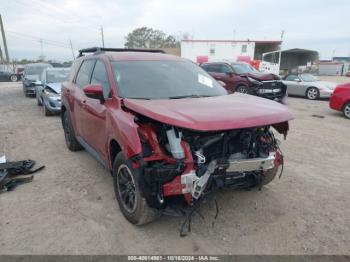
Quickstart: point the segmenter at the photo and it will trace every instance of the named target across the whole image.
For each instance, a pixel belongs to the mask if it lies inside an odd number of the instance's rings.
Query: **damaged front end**
[[[283,163],[283,157],[271,129],[273,127],[279,132],[286,136],[288,129],[288,121],[270,126],[218,131],[195,131],[163,124],[142,116],[138,116],[136,121],[139,126],[138,130],[142,148],[142,155],[134,159],[134,166],[140,169],[143,174],[141,183],[144,195],[150,207],[166,211],[180,206],[184,207],[192,205],[211,192],[221,188],[246,189],[266,184],[273,180],[278,171],[278,167]]]

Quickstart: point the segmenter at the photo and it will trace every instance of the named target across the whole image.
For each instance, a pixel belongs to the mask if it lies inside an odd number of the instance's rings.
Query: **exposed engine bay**
[[[247,189],[268,183],[274,178],[278,170],[278,166],[282,164],[283,158],[277,142],[271,130],[271,126],[220,131],[214,132],[200,132],[166,125],[140,116],[136,120],[139,126],[139,134],[142,145],[142,156],[138,156],[138,163],[142,163],[139,167],[143,173],[143,190],[148,203],[152,208],[165,209],[173,205],[191,205],[207,194],[220,188]],[[284,129],[288,130],[288,126],[274,126],[281,133],[286,133]]]

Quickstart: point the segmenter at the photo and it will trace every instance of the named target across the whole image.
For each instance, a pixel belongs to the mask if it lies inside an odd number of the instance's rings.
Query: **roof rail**
[[[165,55],[165,51],[158,49],[139,49],[117,48],[113,48],[95,47],[90,47],[92,48],[88,48],[79,50],[79,54],[78,57],[84,56],[83,55],[83,53],[89,53],[108,52],[141,52],[160,53],[164,53]]]

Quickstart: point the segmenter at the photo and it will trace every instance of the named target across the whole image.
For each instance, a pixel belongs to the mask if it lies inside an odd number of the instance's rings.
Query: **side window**
[[[220,71],[219,65],[215,64],[212,64],[208,66],[208,70],[206,71],[210,72],[219,73]]]
[[[84,60],[81,66],[77,75],[75,83],[81,88],[82,88],[89,84],[90,80],[91,71],[95,62],[95,60],[86,60],[85,62]]]
[[[102,61],[97,60],[96,64],[95,65],[91,80],[91,84],[101,84],[103,88],[103,94],[105,98],[110,98],[111,96],[110,88],[107,74],[105,66]]]
[[[299,79],[297,75],[288,75],[285,80],[288,81],[297,81],[295,80]]]
[[[219,65],[220,71],[222,73],[231,73],[232,71],[232,70],[229,66],[225,65],[221,64],[223,65]]]

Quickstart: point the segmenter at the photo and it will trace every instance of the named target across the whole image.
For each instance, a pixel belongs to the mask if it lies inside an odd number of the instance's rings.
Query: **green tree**
[[[176,39],[174,36],[165,34],[163,31],[150,28],[146,27],[143,27],[135,29],[126,36],[125,39],[126,40],[125,45],[126,48],[164,48],[179,47],[180,43]]]

